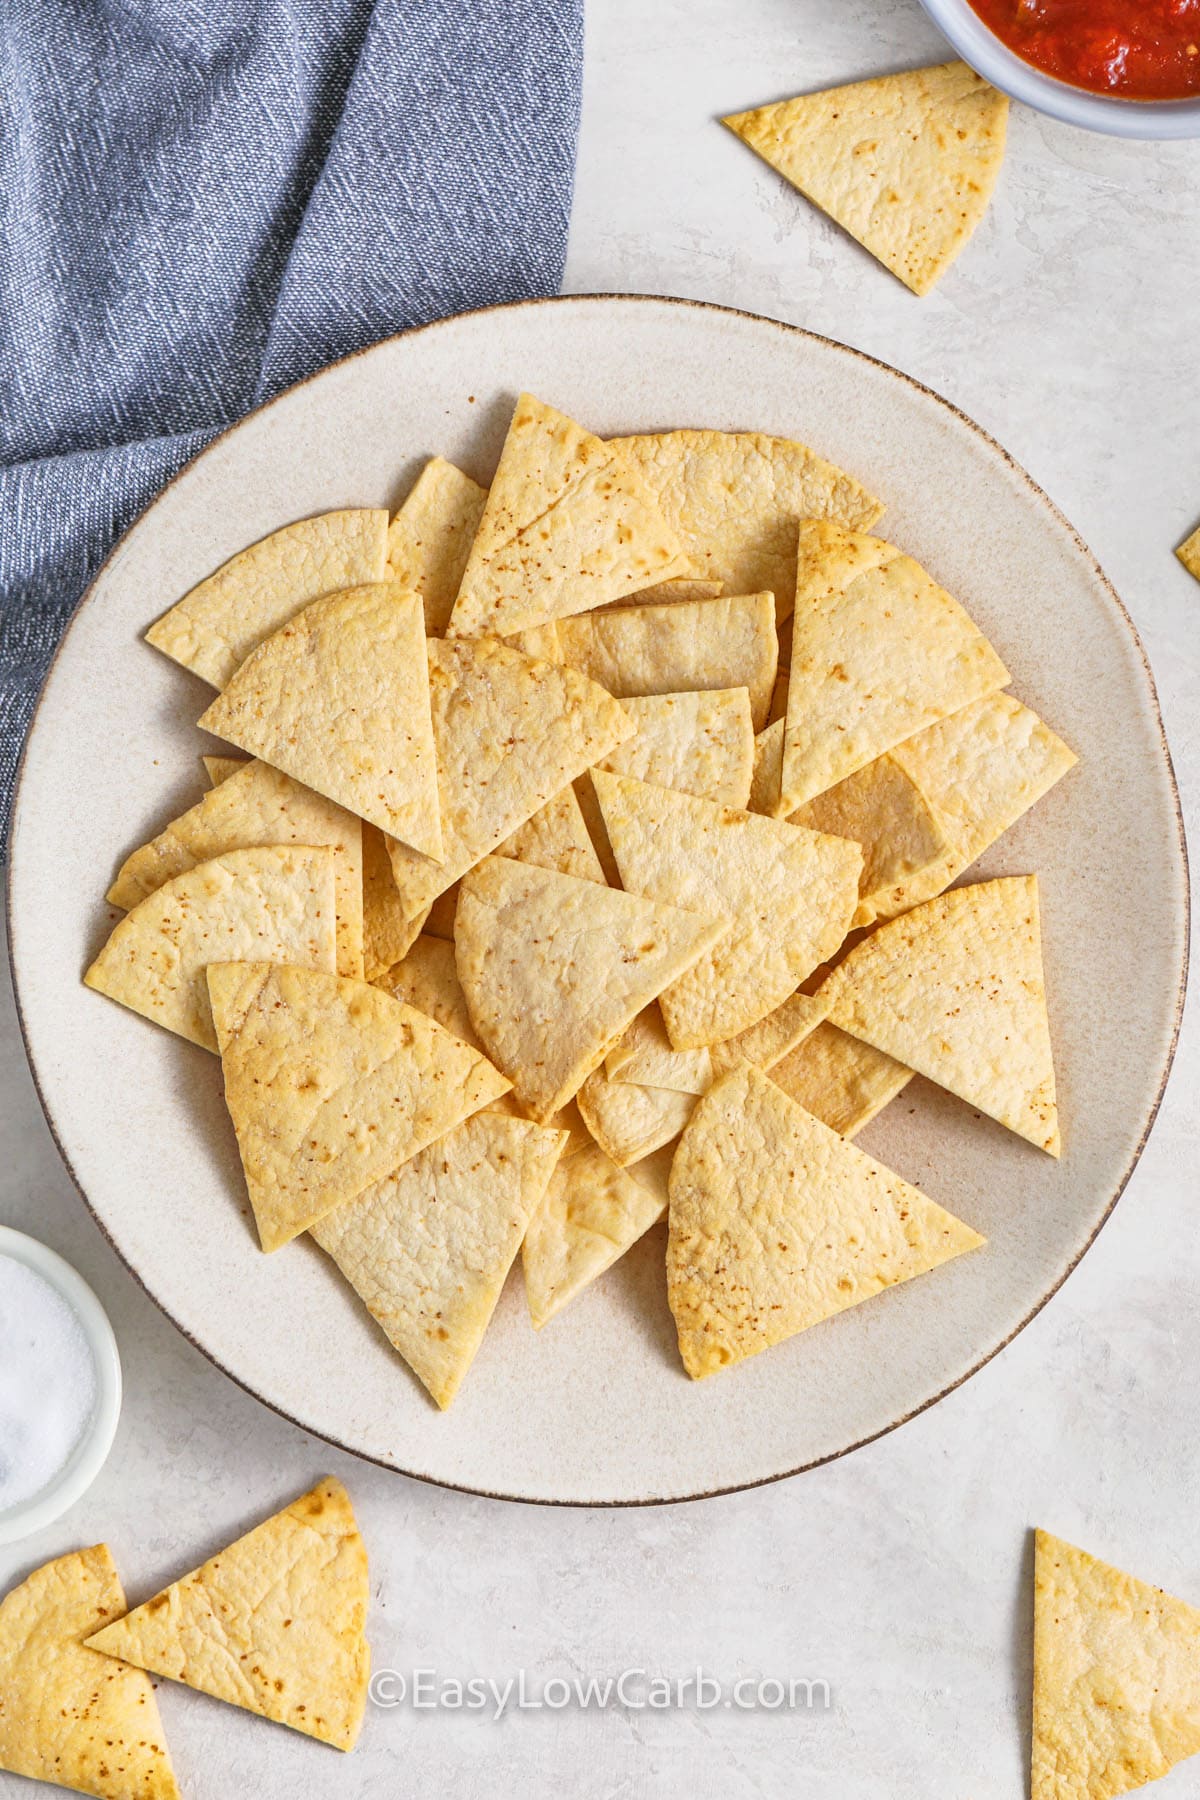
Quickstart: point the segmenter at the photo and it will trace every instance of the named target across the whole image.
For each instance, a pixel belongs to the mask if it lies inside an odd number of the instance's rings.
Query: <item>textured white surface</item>
[[[828,1714],[534,1712],[493,1725],[476,1715],[374,1710],[352,1760],[188,1694],[163,1691],[161,1708],[187,1794],[206,1800],[240,1790],[282,1800],[315,1781],[333,1796],[451,1786],[460,1796],[805,1795],[805,1800],[992,1800],[1023,1794],[1028,1697],[1028,1527],[1035,1521],[1200,1601],[1194,1496],[1200,1259],[1193,1209],[1200,1163],[1200,1055],[1187,1028],[1159,1125],[1127,1194],[1079,1271],[1008,1351],[939,1408],[849,1459],[789,1483],[716,1502],[638,1513],[586,1513],[501,1505],[429,1489],[328,1451],[245,1397],[177,1336],[118,1266],[73,1194],[40,1118],[9,1009],[0,1025],[0,1219],[41,1235],[76,1262],[113,1313],[125,1361],[127,1402],[113,1457],[91,1494],[39,1538],[0,1554],[0,1587],[46,1556],[106,1536],[136,1600],[328,1469],[349,1482],[371,1553],[375,1663],[459,1675],[664,1672],[826,1677],[834,1693]],[[1170,554],[1200,511],[1200,446],[1189,367],[1200,256],[1193,218],[1200,146],[1124,146],[1014,113],[1007,164],[992,214],[938,293],[917,302],[710,121],[715,112],[942,53],[935,34],[909,0],[657,0],[593,0],[585,130],[568,286],[682,293],[770,313],[858,345],[930,383],[993,431],[1064,509],[1105,564],[1140,626],[1157,673],[1186,807],[1200,789],[1200,592]],[[1186,1765],[1154,1791],[1185,1800],[1197,1778]],[[33,1789],[0,1775],[4,1799]]]

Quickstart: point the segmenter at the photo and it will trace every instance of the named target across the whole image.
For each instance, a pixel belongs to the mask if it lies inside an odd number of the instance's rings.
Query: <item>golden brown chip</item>
[[[1008,683],[1009,675],[1000,659],[963,608],[916,563],[887,542],[829,524],[808,521],[800,527],[798,583],[781,782],[783,801],[791,809],[830,787],[913,734]]]
[[[563,1156],[553,1173],[545,1197],[532,1216],[521,1248],[528,1307],[534,1327],[539,1329],[610,1267],[663,1215],[663,1197],[627,1171],[616,1166],[594,1142]]]
[[[0,1601],[0,1770],[109,1800],[180,1800],[151,1682],[143,1669],[114,1661],[87,1647],[84,1639],[126,1610],[125,1596],[107,1544],[61,1556],[37,1569]]]
[[[340,1482],[329,1477],[162,1592],[86,1640],[92,1648],[285,1725],[346,1751],[354,1747],[367,1699],[370,1654],[364,1631],[369,1595],[367,1557],[348,1494]]]
[[[913,1072],[883,1053],[825,1020],[770,1069],[771,1078],[798,1104],[844,1138],[851,1138],[868,1124],[913,1079]]]
[[[163,832],[126,859],[107,895],[110,904],[129,910],[168,881],[201,863],[231,851],[265,845],[327,846],[333,853],[335,893],[338,973],[357,977],[363,974],[363,861],[361,821],[354,815],[285,774],[259,761],[238,764],[196,805],[170,823]]]
[[[225,1092],[263,1250],[274,1250],[387,1175],[469,1115],[500,1096],[511,1084],[485,1058],[423,1013],[368,984],[297,968],[245,962],[212,965],[207,976],[222,1058]]]
[[[1196,529],[1177,549],[1176,554],[1187,570],[1200,581],[1200,528]]]
[[[171,879],[138,904],[121,920],[84,976],[85,984],[196,1044],[213,1051],[218,1048],[204,972],[210,963],[250,957],[334,973],[337,961],[334,854],[329,848],[279,845],[238,850],[202,863]]]
[[[313,1227],[313,1236],[360,1295],[367,1308],[441,1408],[448,1408],[476,1355],[533,1212],[540,1203],[569,1134],[520,1119],[480,1111],[354,1201],[336,1209]]]
[[[598,765],[609,771],[690,793],[721,804],[745,808],[749,797],[755,745],[748,688],[740,687],[624,699],[623,708],[637,727],[634,735]]]
[[[698,1103],[673,1160],[669,1188],[668,1294],[685,1368],[694,1379],[709,1375],[983,1243],[975,1232],[796,1105],[769,1077],[744,1062],[722,1076]]]
[[[590,1134],[613,1162],[622,1167],[633,1164],[678,1137],[690,1118],[697,1100],[696,1094],[609,1078],[603,1066],[595,1070],[581,1086],[577,1097],[580,1113]]]
[[[487,497],[487,491],[442,457],[431,457],[387,530],[387,575],[422,597],[426,633],[440,636],[445,632]]]
[[[385,574],[387,513],[378,509],[351,509],[326,513],[286,526],[242,551],[187,594],[147,631],[147,641],[216,687],[222,688],[254,648],[310,603],[336,591],[382,580]]]
[[[494,856],[463,878],[456,921],[456,967],[477,1036],[535,1118],[545,1123],[574,1095],[636,1015],[710,947],[725,929],[724,923],[645,898]]]
[[[442,844],[425,638],[421,598],[390,581],[337,593],[314,603],[257,647],[202,716],[200,725],[334,800],[427,857],[441,858]]]
[[[614,600],[662,579],[691,573],[689,563],[640,475],[621,453],[532,395],[520,395],[451,615],[450,632],[456,637],[503,636]]]
[[[772,590],[781,621],[792,611],[795,593],[797,527],[802,518],[831,518],[854,530],[871,530],[884,509],[858,482],[799,442],[758,433],[686,429],[614,440],[638,467],[697,572],[720,583],[733,595]]]
[[[877,928],[834,969],[824,984],[831,1022],[944,1087],[1055,1157],[1060,1147],[1052,1055],[1042,962],[1037,877],[1005,878],[955,889]]]
[[[984,215],[1003,160],[1009,100],[961,62],[949,62],[807,94],[727,117],[723,122],[803,194],[822,209],[918,295],[927,294],[963,248]]]
[[[1032,1800],[1109,1800],[1167,1774],[1176,1764],[1200,1751],[1200,1611],[1039,1529],[1035,1551]]]
[[[896,888],[920,883],[926,871],[943,859],[949,844],[938,813],[898,756],[886,753],[788,814],[789,822],[855,841],[862,847],[864,860],[854,927],[872,924]]]

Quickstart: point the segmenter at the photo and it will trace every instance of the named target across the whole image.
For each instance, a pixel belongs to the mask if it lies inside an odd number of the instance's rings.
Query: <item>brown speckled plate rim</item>
[[[586,293],[533,299],[474,309],[395,334],[320,369],[221,431],[168,481],[126,529],[85,590],[62,633],[29,724],[17,772],[11,818],[6,883],[8,956],[18,1021],[36,1091],[52,1137],[67,1172],[105,1239],[142,1289],[179,1332],[231,1381],[290,1424],[343,1452],[397,1474],[435,1486],[483,1498],[530,1505],[609,1509],[675,1504],[714,1498],[772,1484],[831,1463],[885,1436],[945,1399],[999,1355],[1051,1300],[1090,1249],[1125,1190],[1144,1149],[1161,1106],[1178,1043],[1186,993],[1190,953],[1190,872],[1182,807],[1152,669],[1133,619],[1092,552],[1058,507],[1008,451],[966,413],[922,382],[861,350],[787,322],[711,302],[652,294]],[[902,382],[949,413],[992,449],[1067,535],[1105,591],[1136,648],[1144,670],[1174,808],[1184,899],[1183,948],[1169,1045],[1155,1097],[1128,1164],[1093,1231],[1073,1259],[1013,1330],[954,1381],[883,1427],[835,1451],[771,1475],[685,1495],[589,1500],[533,1498],[440,1479],[365,1453],[279,1407],[229,1368],[174,1317],[147,1285],[96,1212],[59,1137],[33,1056],[17,979],[12,902],[12,849],[16,842],[28,744],[36,728],[48,682],[74,622],[93,599],[95,587],[131,532],[187,470],[245,423],[327,372],[371,353],[381,343],[416,337],[467,317],[592,302],[667,305],[727,315],[813,342],[873,367]]]

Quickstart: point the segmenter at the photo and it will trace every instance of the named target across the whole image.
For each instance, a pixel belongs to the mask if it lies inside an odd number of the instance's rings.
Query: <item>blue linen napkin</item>
[[[229,420],[333,359],[397,330],[478,305],[557,292],[562,278],[578,122],[584,0],[36,0],[9,0],[0,37],[0,843],[23,738],[52,650],[76,600],[117,536],[171,476]]]

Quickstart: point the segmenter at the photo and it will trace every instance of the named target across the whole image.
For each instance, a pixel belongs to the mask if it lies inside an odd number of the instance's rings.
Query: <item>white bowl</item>
[[[1200,95],[1178,100],[1138,100],[1097,93],[1062,82],[1025,61],[996,36],[966,0],[920,0],[927,13],[964,60],[987,80],[1014,98],[1057,120],[1120,137],[1158,140],[1200,137]]]
[[[64,1259],[41,1242],[11,1228],[0,1226],[0,1254],[28,1266],[56,1289],[77,1317],[93,1360],[96,1379],[96,1399],[90,1423],[65,1465],[47,1485],[26,1501],[0,1511],[0,1544],[16,1542],[55,1520],[86,1492],[104,1465],[112,1445],[120,1413],[122,1385],[120,1361],[116,1341],[108,1318],[92,1289]]]

